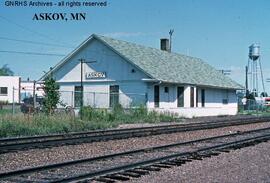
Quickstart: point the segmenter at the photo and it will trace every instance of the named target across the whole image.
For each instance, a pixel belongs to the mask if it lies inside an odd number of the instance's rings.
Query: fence
[[[252,99],[238,98],[238,108],[240,115],[241,113],[246,114],[261,114],[268,115],[268,112],[270,115],[270,106],[269,104],[264,101],[266,100],[260,99]]]
[[[125,108],[132,108],[140,106],[146,106],[147,101],[148,101],[146,93],[118,93],[92,92],[70,91],[59,91],[60,97],[60,101],[57,108],[64,108],[68,107],[75,108],[80,108],[82,103],[84,107],[85,106],[90,106],[94,108],[112,108],[117,104],[121,104]],[[15,112],[24,110],[27,110],[23,112],[30,112],[34,110],[34,102],[36,108],[40,109],[42,107],[43,101],[44,92],[38,90],[34,91],[30,89],[19,89],[13,88],[13,90],[6,95],[7,100],[0,101],[0,109],[8,111]],[[242,114],[258,112],[265,113],[270,113],[270,101],[266,102],[261,98],[252,99],[244,99],[240,97],[238,99],[238,104],[239,114],[244,113]]]
[[[59,107],[72,106],[70,107],[76,108],[81,106],[81,100],[83,100],[83,106],[90,106],[94,108],[109,108],[115,106],[116,104],[120,104],[125,108],[131,108],[141,106],[145,106],[147,101],[147,96],[146,94],[134,93],[114,93],[92,92],[83,92],[82,96],[80,91],[76,92],[72,91],[60,91],[60,102]]]
[[[81,108],[81,99],[83,106],[90,106],[94,108],[112,108],[117,104],[121,104],[123,108],[132,108],[142,106],[146,106],[147,99],[147,95],[142,93],[115,93],[93,92],[83,92],[81,95],[81,91],[59,91],[60,97],[60,101],[57,107],[61,109],[62,108]],[[0,102],[0,110],[4,105],[8,112],[9,110],[12,114],[16,112],[30,113],[34,111],[34,107],[37,110],[42,110],[42,107],[44,99],[44,93],[42,92],[37,93],[37,92],[29,89],[25,90],[20,90],[13,88],[12,97],[8,100],[7,100],[1,104]]]

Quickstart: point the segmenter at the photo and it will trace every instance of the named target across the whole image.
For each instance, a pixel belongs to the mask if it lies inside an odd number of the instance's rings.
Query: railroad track
[[[74,133],[51,135],[41,136],[37,136],[14,138],[8,138],[0,139],[0,154],[5,153],[36,148],[44,148],[65,145],[72,145],[82,143],[86,143],[98,141],[103,141],[136,137],[140,137],[154,135],[170,133],[189,131],[201,130],[241,125],[256,123],[261,123],[270,121],[270,117],[252,117],[250,118],[240,118],[225,120],[219,120],[197,123],[168,125],[147,127],[135,128],[122,129],[100,130],[86,132]]]
[[[175,166],[179,166],[193,160],[203,160],[203,158],[219,155],[220,153],[229,152],[233,150],[253,145],[270,140],[270,128],[265,128],[254,130],[226,135],[210,137],[206,138],[183,142],[145,148],[129,151],[95,157],[48,165],[25,169],[2,173],[0,175],[0,180],[7,182],[83,182],[89,182],[93,181],[106,182],[125,181],[133,178],[137,178],[143,175],[147,174],[151,171],[159,171],[164,168],[169,168]]]

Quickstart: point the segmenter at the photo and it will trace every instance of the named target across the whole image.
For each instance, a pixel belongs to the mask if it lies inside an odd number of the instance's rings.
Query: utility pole
[[[246,98],[249,94],[248,85],[248,66],[246,66],[245,69],[245,78],[246,82],[245,80],[246,90]]]
[[[174,31],[174,29],[170,29],[169,33],[170,37],[170,47],[169,51],[171,54],[172,48],[172,35]]]
[[[80,100],[80,109],[82,109],[83,105],[83,64],[86,63],[94,63],[97,61],[86,61],[85,59],[81,58],[80,60],[79,58],[81,68],[81,72],[80,85],[81,90],[80,93],[81,91]],[[82,115],[80,115],[80,116],[82,120]]]
[[[81,68],[81,72],[80,87],[81,90],[80,93],[81,91],[80,96],[80,107],[82,110],[83,104],[83,64],[85,61],[85,59],[81,58],[80,60],[79,58]]]
[[[15,113],[15,89],[13,86],[12,95],[12,114],[14,117]]]
[[[34,79],[33,84],[33,111],[35,114],[36,104],[36,90],[35,92],[36,86],[36,82]]]

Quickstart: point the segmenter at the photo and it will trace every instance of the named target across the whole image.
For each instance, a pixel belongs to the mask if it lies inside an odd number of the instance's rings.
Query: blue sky
[[[170,0],[166,1],[162,0],[107,0],[108,4],[107,7],[54,8],[6,7],[3,0],[0,5],[0,37],[25,40],[39,42],[64,45],[66,47],[60,47],[22,43],[0,39],[0,50],[49,53],[54,53],[65,55],[69,53],[73,49],[68,47],[74,47],[78,45],[90,35],[94,33],[100,34],[152,47],[159,48],[159,39],[162,37],[168,37],[168,32],[172,27],[175,31],[173,37],[173,52],[182,53],[201,58],[218,69],[232,69],[231,77],[240,83],[244,85],[244,68],[248,60],[248,46],[253,43],[260,43],[262,56],[261,57],[265,78],[270,78],[270,26],[269,22],[270,18],[270,1],[264,0],[175,0]],[[56,56],[41,56],[1,53],[0,51],[0,66],[7,63],[16,75],[20,75],[25,80],[28,76],[32,79],[38,79],[46,71],[60,61],[62,57]],[[59,12],[63,13],[78,12],[83,12],[87,13],[87,21],[33,21],[32,18],[35,13],[40,13],[42,12]],[[266,83],[267,91],[269,91],[270,83]]]

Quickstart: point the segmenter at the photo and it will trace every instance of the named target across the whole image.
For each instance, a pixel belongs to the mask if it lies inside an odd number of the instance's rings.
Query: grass
[[[56,114],[49,116],[43,113],[32,115],[17,114],[13,116],[8,113],[0,113],[0,137],[23,136],[52,134],[94,130],[97,129],[104,129],[109,128],[116,127],[120,124],[135,123],[154,123],[165,122],[180,121],[177,115],[169,113],[159,113],[151,111],[147,111],[147,108],[141,107],[135,109],[125,110],[119,105],[119,106],[114,107],[111,111],[103,109],[94,109],[90,107],[84,107],[80,112],[83,116],[82,120],[77,117],[72,116],[65,114]]]
[[[0,111],[0,115],[11,114],[12,114],[12,110],[10,109],[1,109]]]
[[[244,108],[243,107],[239,108],[239,110],[238,114],[247,115],[265,116],[269,116],[270,114],[270,106],[259,106],[257,107],[253,107],[252,109],[248,110],[244,110]]]

